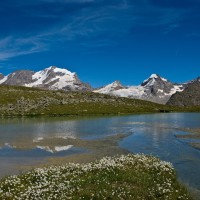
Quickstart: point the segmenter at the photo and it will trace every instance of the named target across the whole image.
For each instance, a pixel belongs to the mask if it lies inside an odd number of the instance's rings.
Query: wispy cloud
[[[117,12],[121,13],[121,9],[127,9],[127,4],[126,0],[123,0],[118,6],[114,5],[115,6],[111,5],[106,8],[102,7],[94,9],[90,8],[83,10],[79,13],[74,15],[67,15],[56,25],[50,25],[48,30],[41,30],[35,35],[29,36],[27,37],[25,33],[20,37],[14,35],[5,37],[0,39],[0,60],[7,60],[13,57],[35,53],[45,51],[52,48],[57,44],[67,44],[68,41],[75,41],[80,40],[78,43],[85,46],[86,42],[82,40],[86,40],[88,44],[87,47],[96,46],[98,47],[111,44],[111,42],[106,41],[106,38],[95,41],[90,43],[90,39],[99,35],[107,33],[108,36],[115,33],[114,29],[119,27],[109,26],[116,21]],[[78,3],[93,2],[93,0],[61,0],[58,2],[67,3],[74,2]],[[56,2],[53,0],[43,0],[43,2]],[[118,34],[117,30],[115,34]]]
[[[6,60],[10,58],[22,55],[25,55],[39,52],[44,51],[47,49],[45,44],[41,41],[41,39],[36,36],[33,36],[25,38],[14,38],[13,36],[9,36],[0,40],[0,60]]]

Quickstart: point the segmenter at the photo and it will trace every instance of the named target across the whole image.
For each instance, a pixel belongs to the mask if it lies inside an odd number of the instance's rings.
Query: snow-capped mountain
[[[126,87],[117,82],[112,83],[106,86],[96,90],[94,90],[94,92],[108,94],[117,96],[122,97],[126,97],[140,99],[151,101],[153,102],[165,104],[173,94],[179,91],[179,92],[184,90],[184,85],[174,84],[166,79],[161,77],[160,76],[156,74],[152,74],[149,78],[145,80],[138,86],[130,86]]]
[[[84,90],[86,91],[91,90],[90,86],[80,81],[76,73],[73,73],[65,69],[58,68],[54,66],[45,69],[37,72],[35,72],[27,70],[20,70],[10,74],[4,77],[1,73],[0,76],[0,84],[14,85],[30,87],[36,87],[54,90],[79,90],[83,91]]]

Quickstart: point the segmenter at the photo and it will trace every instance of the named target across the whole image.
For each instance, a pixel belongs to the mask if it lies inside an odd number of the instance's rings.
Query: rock
[[[190,82],[187,86],[183,92],[178,92],[173,95],[172,96],[167,103],[167,105],[176,106],[184,107],[193,106],[200,106],[200,83],[198,77],[197,80]]]

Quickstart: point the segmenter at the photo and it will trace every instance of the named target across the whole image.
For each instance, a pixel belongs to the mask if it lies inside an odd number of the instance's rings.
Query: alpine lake
[[[52,165],[59,165],[68,162],[88,162],[102,157],[107,155],[111,155],[133,153],[142,153],[156,156],[163,160],[171,162],[176,170],[179,180],[189,188],[197,197],[200,196],[200,113],[162,113],[160,114],[142,114],[123,116],[81,117],[60,117],[38,118],[4,118],[0,119],[0,178],[10,175],[17,174],[30,169],[37,167]]]

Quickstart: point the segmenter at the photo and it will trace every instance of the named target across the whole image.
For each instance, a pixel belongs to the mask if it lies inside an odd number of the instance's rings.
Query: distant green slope
[[[22,87],[14,86],[0,85],[0,112],[1,116],[12,116],[25,115],[29,116],[34,115],[75,115],[110,114],[120,114],[143,113],[160,112],[167,110],[175,110],[171,107],[162,105],[146,101],[133,99],[123,98],[89,92],[74,92],[54,91],[44,90],[33,88]]]

